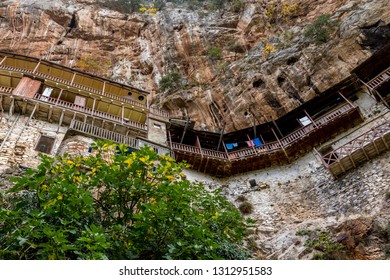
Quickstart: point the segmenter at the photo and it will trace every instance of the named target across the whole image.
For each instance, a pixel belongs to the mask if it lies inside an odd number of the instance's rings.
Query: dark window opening
[[[128,92],[128,96],[131,96],[132,94],[132,92]]]
[[[142,95],[137,98],[141,101],[145,100],[144,99],[144,95],[143,97]]]
[[[253,82],[253,87],[258,88],[260,87],[265,83],[260,79],[257,80]]]
[[[50,154],[53,148],[55,140],[55,138],[50,137],[42,135],[41,136],[36,146],[35,150],[43,153]]]

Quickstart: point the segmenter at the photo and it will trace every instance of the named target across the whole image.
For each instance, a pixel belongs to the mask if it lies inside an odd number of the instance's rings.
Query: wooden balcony
[[[91,136],[101,139],[108,140],[118,143],[127,145],[132,148],[137,149],[138,149],[138,142],[136,138],[129,137],[118,133],[89,124],[80,121],[74,120],[72,120],[69,129],[72,130]]]
[[[92,117],[96,117],[105,120],[109,120],[113,122],[117,123],[134,128],[145,131],[147,131],[147,125],[139,123],[129,120],[125,120],[118,116],[113,115],[108,113],[96,110],[86,107],[78,105],[73,103],[58,99],[44,96],[36,92],[33,99],[60,107],[69,109],[83,113],[88,115]]]
[[[64,85],[64,86],[73,87],[80,90],[110,99],[129,105],[146,110],[148,109],[148,106],[144,104],[138,102],[121,96],[116,95],[106,91],[93,88],[88,86],[55,76],[36,71],[29,69],[11,66],[4,65],[0,65],[0,69],[5,70],[11,72],[17,72],[21,74],[27,74],[35,76],[56,83]],[[169,114],[165,111],[154,108],[150,110],[152,114],[166,121],[169,119]]]
[[[325,141],[338,133],[343,129],[347,129],[362,121],[358,108],[348,103],[346,103],[318,118],[312,123],[295,131],[276,141],[266,143],[258,147],[251,147],[226,153],[178,143],[171,143],[171,147],[175,154],[177,160],[185,160],[192,165],[192,168],[218,176],[227,176],[259,169],[274,165],[283,164],[288,163],[310,150],[316,145]],[[205,168],[207,162],[209,167]]]
[[[390,79],[390,67],[388,67],[388,68],[372,79],[368,82],[367,81],[367,86],[372,90],[377,88],[386,82]]]
[[[336,177],[348,170],[355,168],[360,164],[371,159],[372,158],[389,149],[390,145],[390,121],[388,121],[370,130],[359,136],[342,146],[322,156],[323,163],[333,176]]]

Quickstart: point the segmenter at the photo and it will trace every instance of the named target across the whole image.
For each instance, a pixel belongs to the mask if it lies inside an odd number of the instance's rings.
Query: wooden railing
[[[109,140],[118,143],[125,144],[132,148],[138,149],[138,143],[137,139],[120,134],[115,132],[98,127],[93,125],[82,122],[76,120],[72,120],[69,129],[71,129],[92,136],[102,139]]]
[[[159,155],[164,155],[166,154],[171,155],[171,150],[169,148],[157,145],[149,142],[149,141],[142,139],[138,139],[138,146],[141,147],[145,145],[150,147]]]
[[[153,107],[150,107],[150,113],[164,118],[168,120],[170,116],[169,113],[163,110],[158,109]]]
[[[0,92],[6,93],[8,94],[12,94],[12,92],[14,89],[15,88],[9,87],[0,86]]]
[[[386,82],[386,81],[390,79],[390,67],[388,67],[388,68],[372,79],[366,84],[372,89],[374,89],[378,87],[382,84]]]
[[[369,145],[373,145],[375,150],[378,146],[375,146],[375,141],[381,140],[386,148],[389,149],[389,146],[385,139],[385,138],[390,132],[390,121],[388,121],[366,132],[347,143],[340,147],[322,156],[322,159],[325,166],[328,167],[346,157],[351,157],[353,153],[360,150],[367,156],[365,148]]]
[[[143,130],[147,130],[147,126],[146,125],[129,120],[122,120],[122,118],[108,113],[97,110],[93,110],[90,108],[78,105],[71,102],[66,101],[50,97],[47,97],[42,95],[38,93],[34,94],[34,99],[40,101],[49,103],[57,106],[62,107],[81,112],[86,114],[104,119],[106,119],[130,126],[134,127],[135,128]]]
[[[347,103],[333,110],[317,119],[312,123],[293,132],[277,141],[266,143],[258,147],[251,147],[226,153],[212,150],[205,149],[188,145],[171,142],[172,149],[177,151],[194,154],[202,156],[211,157],[226,160],[235,160],[277,151],[287,147],[297,142],[304,137],[306,137],[326,124],[355,109],[351,104]]]

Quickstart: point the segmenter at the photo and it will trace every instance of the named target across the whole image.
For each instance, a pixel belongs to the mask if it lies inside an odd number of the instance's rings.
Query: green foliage
[[[305,245],[309,250],[309,251],[316,250],[316,252],[313,256],[313,259],[320,260],[331,260],[336,258],[337,253],[346,249],[344,246],[333,240],[332,235],[329,231],[320,229],[312,230],[303,229],[296,232],[296,236],[306,236],[307,238]]]
[[[305,29],[304,34],[305,38],[306,38],[310,41],[316,44],[319,44],[327,42],[330,38],[330,33],[329,33],[333,25],[330,20],[330,15],[326,14],[322,14],[324,15],[319,16],[314,22]]]
[[[243,2],[239,0],[233,0],[232,4],[231,5],[231,10],[236,13],[241,12],[245,5],[244,2]]]
[[[222,50],[220,48],[213,46],[209,48],[208,53],[209,58],[213,60],[218,60],[222,58]]]
[[[162,77],[160,81],[159,82],[159,90],[162,91],[168,90],[171,91],[175,90],[180,89],[183,87],[182,76],[177,72],[171,72],[166,75],[167,76]]]
[[[0,207],[0,259],[221,259],[239,259],[248,257],[247,251],[241,246],[248,224],[240,215],[238,210],[218,191],[209,192],[202,185],[185,180],[181,172],[186,163],[175,163],[173,159],[167,156],[158,156],[151,148],[145,147],[136,152],[129,153],[126,146],[120,145],[115,152],[115,146],[99,141],[92,149],[97,153],[88,157],[72,157],[65,155],[54,159],[41,154],[42,161],[37,170],[28,170],[23,177],[12,179],[16,183],[9,192],[6,203]]]

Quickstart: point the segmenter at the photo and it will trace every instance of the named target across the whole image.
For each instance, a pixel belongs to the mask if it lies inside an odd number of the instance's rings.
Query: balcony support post
[[[311,117],[306,110],[303,110],[306,115],[316,128],[318,128],[318,126]]]
[[[61,114],[57,130],[57,134],[58,133],[63,121],[64,114],[65,110],[63,110],[62,109]]]
[[[30,116],[26,124],[26,126],[29,126],[29,122],[30,122],[32,118],[35,113],[35,112],[39,105],[39,103],[36,103],[32,112],[30,115]]]
[[[56,103],[57,105],[63,92],[63,89],[61,89],[58,97],[56,101]]]
[[[52,120],[51,119],[52,114],[53,110],[53,106],[51,104],[49,107],[48,117],[48,121]]]
[[[219,151],[220,145],[223,138],[224,131],[225,129],[226,123],[224,120],[224,124],[222,129],[221,132],[217,147],[217,151]]]
[[[12,116],[13,115],[14,107],[14,103],[15,101],[13,96],[10,96],[11,104],[10,102],[9,116]]]
[[[22,115],[23,113],[23,116],[26,112],[27,108],[27,99],[23,98]]]
[[[348,99],[339,91],[338,90],[339,95],[353,108],[357,107]]]
[[[271,128],[271,129],[278,142],[284,153],[289,163],[290,163],[290,160],[287,153],[282,144],[280,141],[280,140],[272,127]]]

